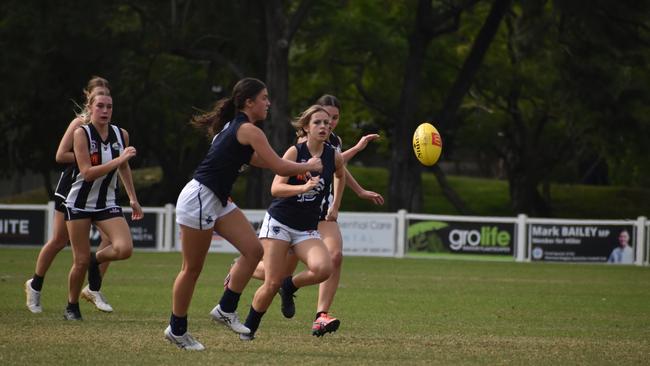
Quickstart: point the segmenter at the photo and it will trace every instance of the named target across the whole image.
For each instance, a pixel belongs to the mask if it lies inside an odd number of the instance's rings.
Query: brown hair
[[[190,123],[197,128],[207,130],[207,134],[211,138],[222,130],[225,123],[231,120],[235,117],[236,112],[244,108],[246,100],[255,98],[262,90],[266,89],[266,85],[261,80],[254,78],[244,78],[237,82],[233,88],[231,96],[220,100],[216,102],[211,111],[198,115],[192,117]]]
[[[102,93],[97,95],[105,95],[109,96],[111,95],[109,82],[105,79],[99,76],[93,76],[88,82],[86,87],[83,90],[86,99],[83,107],[78,104],[73,100],[73,102],[78,112],[75,113],[77,117],[81,119],[85,125],[90,122],[90,110],[89,108],[92,103],[90,100],[90,98],[96,88],[103,88]]]
[[[339,101],[335,96],[327,94],[323,94],[316,102],[316,104],[322,106],[333,106],[340,110],[341,110],[341,105]]]
[[[304,129],[304,127],[308,125],[311,119],[312,115],[318,112],[325,112],[329,117],[329,113],[320,105],[312,105],[304,111],[296,118],[291,122],[293,126],[296,130],[296,134],[298,138],[306,136]]]
[[[110,86],[109,82],[105,79],[99,76],[93,76],[88,82],[86,87],[87,88],[83,89],[84,95],[88,98],[93,90],[94,89],[98,87],[102,87],[108,90],[108,94],[106,95],[110,95]]]

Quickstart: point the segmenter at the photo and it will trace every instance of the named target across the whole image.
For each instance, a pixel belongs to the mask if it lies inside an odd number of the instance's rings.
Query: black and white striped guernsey
[[[247,115],[241,112],[236,114],[235,118],[226,124],[220,132],[214,137],[208,152],[203,160],[197,168],[193,176],[195,180],[209,188],[219,199],[224,207],[226,206],[231,193],[232,187],[239,174],[240,171],[243,166],[250,163],[254,150],[250,145],[241,145],[237,139],[237,131],[243,123],[248,121]]]
[[[329,194],[323,198],[322,210],[318,221],[324,221],[326,217],[329,207],[334,201],[333,189],[333,185],[330,185]],[[331,132],[327,143],[334,147],[337,152],[341,153],[341,142],[338,136],[333,132]]]
[[[273,200],[268,210],[269,215],[281,223],[294,229],[303,231],[312,230],[316,230],[318,226],[319,216],[323,208],[325,202],[324,198],[329,195],[334,173],[336,169],[335,162],[335,148],[326,143],[320,158],[323,166],[323,173],[312,172],[312,176],[320,175],[320,182],[315,188],[308,192],[296,196],[277,198]],[[307,162],[312,156],[307,147],[305,142],[294,145],[298,151],[296,162]],[[287,183],[293,185],[303,185],[306,181],[306,177],[302,176],[293,176],[289,178]]]
[[[78,171],[75,164],[68,164],[62,172],[57,183],[55,191],[55,195],[65,200],[70,190],[74,178],[78,173]]]
[[[84,211],[96,211],[118,206],[116,202],[117,192],[117,168],[104,175],[90,182],[85,181],[81,173],[78,170],[66,199],[66,207]],[[120,128],[114,125],[109,125],[109,133],[106,141],[102,140],[98,132],[92,124],[80,126],[85,132],[88,139],[88,147],[92,166],[96,166],[104,164],[118,157],[123,151],[125,147],[123,135]]]
[[[331,145],[339,152],[341,152],[341,143],[339,137],[333,132],[331,132],[329,137],[327,143]]]

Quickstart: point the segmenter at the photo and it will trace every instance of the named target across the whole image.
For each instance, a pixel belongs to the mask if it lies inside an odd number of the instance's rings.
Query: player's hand
[[[307,165],[307,169],[308,171],[317,172],[322,172],[323,167],[321,159],[316,157],[312,157],[304,164]]]
[[[144,214],[140,205],[138,201],[130,201],[130,205],[132,209],[132,214],[131,219],[135,221],[140,220],[143,218]]]
[[[338,217],[338,209],[331,206],[330,206],[328,210],[328,212],[325,218],[326,221],[331,221],[336,222]]]
[[[364,190],[358,195],[360,198],[372,201],[374,204],[379,205],[383,205],[384,203],[384,198],[379,194],[375,192],[371,191]]]
[[[312,176],[312,178],[311,176],[303,186],[304,190],[303,194],[304,193],[306,193],[318,186],[320,179],[320,177],[318,176]]]
[[[122,157],[122,163],[126,162],[136,155],[136,150],[133,146],[130,146],[126,147],[120,156],[121,159]]]
[[[369,142],[373,141],[381,137],[380,136],[379,134],[370,134],[364,136],[360,139],[356,145],[359,150],[362,150],[366,148]]]

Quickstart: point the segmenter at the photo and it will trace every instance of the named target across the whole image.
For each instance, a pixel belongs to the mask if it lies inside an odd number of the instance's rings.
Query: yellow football
[[[437,162],[441,154],[442,146],[442,140],[440,135],[436,128],[432,124],[425,122],[418,126],[413,136],[413,149],[417,159],[425,166],[432,166]]]

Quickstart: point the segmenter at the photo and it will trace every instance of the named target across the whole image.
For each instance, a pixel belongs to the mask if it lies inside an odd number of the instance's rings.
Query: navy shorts
[[[89,211],[81,210],[74,208],[70,208],[66,207],[65,216],[65,221],[77,220],[82,219],[89,219],[93,222],[106,220],[117,217],[124,217],[121,207],[113,207],[97,211]]]
[[[65,198],[63,198],[57,195],[55,195],[54,200],[54,204],[55,202],[54,208],[55,210],[65,214],[66,213]]]

